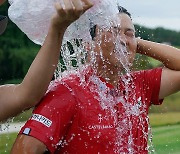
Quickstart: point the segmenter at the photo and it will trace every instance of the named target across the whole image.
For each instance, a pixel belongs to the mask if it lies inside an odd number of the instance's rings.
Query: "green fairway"
[[[10,150],[12,146],[17,135],[17,133],[13,133],[9,134],[1,134],[0,137],[0,154],[9,154],[10,152]]]
[[[159,154],[180,154],[180,125],[172,125],[170,126],[165,126],[153,128],[153,142],[155,149],[156,153]]]
[[[157,113],[149,114],[151,126],[152,126],[153,138],[153,142],[155,149],[155,153],[158,154],[180,154],[180,112],[174,112],[170,113]],[[4,134],[0,135],[0,154],[9,154],[10,152],[10,150],[16,137],[17,133],[12,133],[10,134]],[[15,119],[15,121],[22,121],[30,116],[31,112],[31,111],[26,112],[28,113],[24,113]],[[25,116],[21,116],[24,114],[25,114]]]
[[[149,114],[150,122],[151,126],[154,127],[165,126],[169,125],[173,125],[180,124],[180,112],[171,112],[169,113],[157,113]]]
[[[179,125],[175,125],[167,126],[156,127],[152,129],[153,131],[153,142],[155,149],[155,153],[158,154],[179,154],[180,152],[180,123]],[[6,134],[0,135],[0,154],[9,154],[13,143],[16,137],[17,133],[14,133],[10,134]]]

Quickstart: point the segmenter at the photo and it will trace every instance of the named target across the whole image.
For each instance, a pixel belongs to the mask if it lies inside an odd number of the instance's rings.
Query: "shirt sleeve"
[[[21,130],[19,134],[23,134],[34,137],[44,143],[48,149],[51,153],[54,153],[57,147],[57,146],[61,145],[62,140],[65,135],[67,130],[71,123],[73,117],[75,113],[75,108],[76,102],[74,97],[71,93],[70,90],[63,85],[59,85],[52,91],[48,92],[41,102],[35,109],[31,118],[29,119]]]
[[[160,101],[159,96],[161,82],[162,68],[156,68],[154,69],[150,69],[152,70],[143,71],[145,72],[144,75],[145,80],[147,85],[146,84],[148,95],[150,95],[150,98],[151,104],[158,105],[162,104],[163,100],[162,98]]]

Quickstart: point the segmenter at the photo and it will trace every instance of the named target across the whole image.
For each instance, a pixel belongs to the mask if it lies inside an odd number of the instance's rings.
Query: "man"
[[[53,76],[54,71],[56,68],[59,57],[60,52],[60,48],[64,31],[65,28],[73,21],[78,18],[79,14],[84,12],[84,11],[90,7],[90,5],[87,6],[84,6],[83,10],[82,8],[78,8],[80,12],[76,12],[76,16],[75,16],[70,19],[68,16],[72,14],[67,14],[67,16],[64,16],[58,17],[58,15],[52,17],[51,23],[48,34],[43,45],[35,59],[32,64],[27,74],[21,84],[15,85],[4,85],[0,86],[0,121],[6,120],[6,119],[15,115],[16,115],[21,112],[21,111],[34,106],[38,103],[46,91],[49,84]],[[3,33],[7,24],[7,17],[3,16],[0,16],[0,33]],[[0,4],[4,4],[2,3],[6,0],[0,0]],[[57,12],[60,13],[62,12]],[[63,23],[64,25],[61,24]]]
[[[163,98],[180,90],[180,52],[178,49],[165,45],[155,43],[135,38],[135,31],[129,13],[124,8],[120,7],[117,16],[121,21],[121,25],[112,27],[111,30],[107,30],[101,31],[98,25],[95,27],[94,48],[94,54],[90,55],[90,60],[96,58],[94,66],[88,66],[76,73],[64,78],[60,81],[55,82],[54,86],[50,91],[43,99],[40,105],[35,109],[31,118],[25,125],[20,132],[12,149],[11,153],[36,153],[38,154],[47,152],[54,153],[76,153],[80,154],[89,153],[140,153],[148,153],[147,143],[148,141],[148,108],[153,104],[161,104]],[[114,49],[116,45],[113,41],[115,35],[120,36],[120,45],[127,48],[126,56],[128,63],[132,63],[136,52],[150,56],[163,62],[167,68],[157,68],[152,70],[133,72],[127,74],[119,77],[119,73],[123,68],[121,61],[117,58],[120,53]],[[70,9],[60,7],[60,11],[72,11],[75,6],[71,5]],[[71,4],[75,1],[71,0]],[[101,35],[97,35],[102,31]]]

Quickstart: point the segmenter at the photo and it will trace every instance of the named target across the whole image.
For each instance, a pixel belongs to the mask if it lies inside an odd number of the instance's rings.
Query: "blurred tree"
[[[154,29],[147,28],[143,26],[137,25],[135,25],[136,31],[136,36],[139,36],[144,39],[157,42],[162,43],[169,43],[174,46],[180,46],[180,32],[175,31],[162,28],[163,27],[159,27]]]

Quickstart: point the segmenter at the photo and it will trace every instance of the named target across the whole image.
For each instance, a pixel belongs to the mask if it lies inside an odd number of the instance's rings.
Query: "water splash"
[[[70,25],[65,33],[61,50],[61,54],[62,58],[55,73],[56,82],[53,82],[50,86],[50,90],[60,81],[64,78],[68,77],[72,74],[77,74],[80,80],[80,86],[84,87],[86,86],[85,75],[82,70],[84,70],[84,65],[87,61],[89,55],[90,59],[88,63],[90,64],[95,74],[90,77],[88,82],[94,82],[93,86],[89,87],[91,92],[98,94],[96,98],[103,110],[109,110],[114,118],[114,124],[116,125],[117,137],[115,143],[117,148],[113,150],[116,153],[122,153],[124,150],[124,136],[128,136],[126,145],[127,145],[126,149],[127,153],[136,153],[135,148],[138,148],[134,142],[133,133],[133,116],[139,117],[139,126],[144,136],[143,138],[146,142],[148,135],[144,128],[145,120],[141,117],[146,111],[144,106],[142,110],[139,109],[142,104],[134,104],[135,99],[141,102],[141,98],[137,98],[135,94],[133,80],[129,63],[126,45],[122,45],[121,40],[121,36],[115,31],[110,28],[114,26],[120,26],[121,22],[117,17],[118,9],[116,0],[108,0],[98,1],[92,0],[96,2],[95,6],[84,14],[76,21]],[[9,15],[12,21],[16,23],[19,28],[34,42],[42,45],[47,34],[51,17],[55,12],[53,4],[56,1],[48,0],[30,0],[32,1],[11,0],[10,2]],[[120,95],[115,98],[110,92],[110,88],[96,75],[98,66],[97,63],[99,56],[104,66],[109,62],[105,58],[101,47],[103,43],[101,39],[103,36],[103,31],[110,31],[114,40],[115,51],[108,51],[111,52],[115,52],[117,58],[124,69],[126,75],[122,72],[118,72],[118,74],[121,78],[125,86],[125,96]],[[95,52],[96,45],[92,40],[89,30],[96,25],[100,26],[97,34],[100,39],[98,41],[97,39],[99,52]],[[72,138],[68,141],[61,139],[57,145],[65,146],[78,134],[72,134]],[[120,101],[123,109],[122,114],[116,107]],[[89,41],[91,51],[86,51],[86,44]],[[73,93],[73,89],[64,83],[67,88]],[[105,36],[104,42],[109,41],[107,36]],[[130,95],[132,98],[133,102],[130,102]],[[67,70],[63,74],[61,70]],[[126,118],[121,119],[120,115]],[[105,71],[107,67],[103,67]],[[113,91],[117,91],[116,87]],[[20,5],[22,9],[19,9]],[[81,73],[77,73],[79,70]]]

